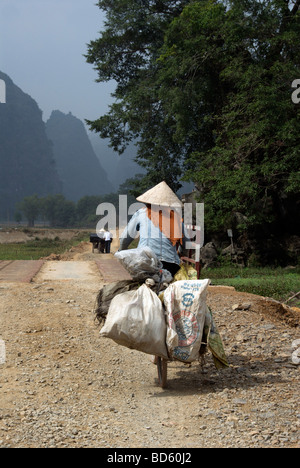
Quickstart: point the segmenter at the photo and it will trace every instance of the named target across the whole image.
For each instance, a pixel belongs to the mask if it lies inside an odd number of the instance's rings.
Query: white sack
[[[293,351],[292,356],[292,360],[293,364],[298,365],[300,365],[300,339],[296,339],[292,344],[292,349]]]
[[[292,353],[292,360],[293,364],[298,365],[300,365],[300,348],[297,349],[297,350]]]
[[[188,363],[198,360],[202,339],[206,313],[206,304],[207,288],[210,283],[209,279],[204,280],[185,281],[179,281],[169,286],[164,294],[164,303],[167,313],[167,337],[166,341],[169,354],[172,358]]]
[[[156,294],[151,291],[146,285],[142,285],[138,290],[134,291],[126,292],[116,296],[111,303],[105,324],[100,333],[100,335],[111,339],[123,346],[143,352],[148,354],[155,355],[168,359],[166,344],[166,325],[165,316],[161,302]]]
[[[115,256],[122,264],[130,274],[134,281],[143,281],[149,278],[153,278],[157,283],[160,282],[160,273],[162,270],[163,276],[162,274],[161,282],[165,282],[170,283],[173,278],[171,274],[167,270],[163,270],[163,265],[158,259],[154,252],[148,247],[125,250],[116,253]]]

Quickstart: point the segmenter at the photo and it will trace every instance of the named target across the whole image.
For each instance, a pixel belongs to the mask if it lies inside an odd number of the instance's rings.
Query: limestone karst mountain
[[[0,104],[0,220],[13,219],[16,204],[26,196],[34,194],[42,196],[61,192],[62,185],[56,169],[51,143],[46,134],[45,124],[42,118],[42,112],[35,100],[15,85],[9,76],[0,71],[0,79],[6,84],[6,103]]]
[[[48,137],[53,143],[53,150],[58,172],[63,184],[63,193],[67,199],[77,201],[84,196],[89,195],[99,195],[113,192],[113,186],[109,181],[106,173],[100,163],[93,149],[85,128],[83,122],[71,114],[65,114],[55,109],[46,124],[46,128]]]

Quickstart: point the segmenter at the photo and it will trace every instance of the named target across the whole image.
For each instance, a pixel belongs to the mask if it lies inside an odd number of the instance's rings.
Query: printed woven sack
[[[164,303],[167,314],[167,337],[166,341],[169,354],[171,358],[188,363],[198,360],[202,339],[206,313],[206,303],[207,289],[210,282],[209,278],[204,280],[186,281],[178,281],[168,287],[164,294]]]

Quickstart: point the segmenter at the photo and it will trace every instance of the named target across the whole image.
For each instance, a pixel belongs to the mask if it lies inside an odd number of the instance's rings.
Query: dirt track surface
[[[203,372],[197,363],[190,368],[176,362],[169,365],[169,389],[163,390],[157,386],[156,368],[151,362],[151,357],[119,346],[108,340],[99,337],[99,330],[94,322],[92,313],[97,293],[104,282],[94,260],[105,262],[112,257],[91,253],[89,245],[83,244],[62,257],[62,261],[77,262],[76,269],[77,278],[73,278],[74,265],[69,265],[69,277],[62,278],[64,268],[51,262],[29,284],[0,282],[0,338],[6,343],[6,362],[0,366],[0,447],[149,447],[153,448],[228,447],[299,447],[299,368],[291,363],[291,343],[300,337],[299,327],[291,327],[289,323],[267,314],[261,298],[223,288],[210,288],[208,300],[219,328],[231,367],[217,373],[209,354]],[[251,305],[248,310],[233,310],[232,306],[239,303]],[[56,277],[54,270],[61,272]]]
[[[0,230],[0,244],[22,243],[32,241],[37,237],[40,239],[50,239],[54,240],[57,236],[62,240],[69,240],[73,238],[76,234],[80,234],[78,230],[66,229],[61,230],[57,229],[37,228],[38,229],[30,228],[31,229],[23,228],[5,228]]]

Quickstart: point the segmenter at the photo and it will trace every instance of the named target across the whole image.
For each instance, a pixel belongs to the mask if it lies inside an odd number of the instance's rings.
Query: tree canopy
[[[138,162],[147,169],[147,174],[139,183],[139,191],[164,179],[176,190],[182,178],[194,182],[206,207],[206,224],[210,230],[218,230],[222,226],[248,229],[263,225],[292,232],[299,227],[295,221],[299,207],[300,126],[299,109],[291,100],[293,80],[300,78],[300,0],[230,0],[224,1],[210,0],[188,1],[113,0],[97,2],[107,15],[105,29],[99,38],[89,44],[87,60],[95,65],[99,81],[116,80],[115,101],[108,114],[89,124],[92,128],[110,139],[112,146],[121,153],[132,139],[138,140]]]
[[[158,59],[164,42],[164,36],[171,21],[180,14],[189,1],[185,0],[132,0],[128,1],[122,0],[108,1],[104,0],[98,2],[99,7],[105,11],[107,16],[105,28],[99,39],[91,42],[88,49],[87,61],[94,64],[98,74],[98,81],[116,80],[117,86],[114,95],[116,100],[112,105],[108,114],[93,122],[89,121],[91,129],[100,133],[103,138],[109,138],[113,148],[122,155],[128,143],[138,139],[138,163],[148,170],[141,188],[147,188],[163,178],[175,189],[180,187],[178,180],[182,173],[181,169],[182,159],[181,151],[177,144],[173,142],[172,134],[167,125],[162,125],[165,114],[158,95],[157,73],[159,69]]]

